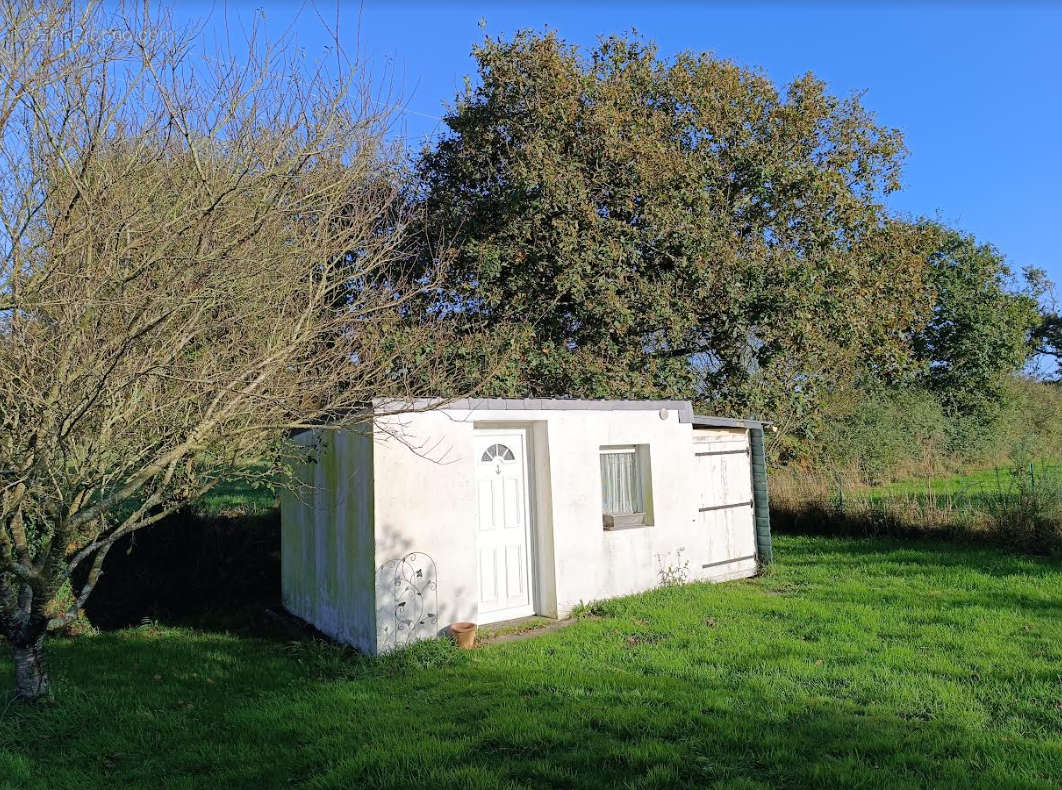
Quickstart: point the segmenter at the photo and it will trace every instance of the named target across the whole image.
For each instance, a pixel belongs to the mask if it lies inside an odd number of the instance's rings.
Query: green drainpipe
[[[751,464],[757,553],[760,565],[770,565],[773,559],[772,541],[770,527],[769,504],[766,461],[762,428],[750,428]]]

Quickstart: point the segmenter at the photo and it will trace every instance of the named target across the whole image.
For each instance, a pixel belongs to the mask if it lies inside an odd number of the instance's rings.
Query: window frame
[[[599,497],[599,509],[601,513],[602,526],[605,531],[615,531],[650,527],[654,526],[653,492],[650,447],[649,443],[601,444],[598,449]],[[641,493],[643,511],[628,513],[610,513],[605,511],[605,482],[601,464],[602,456],[609,454],[632,454],[634,458],[634,467]],[[634,516],[641,516],[640,521],[630,518]]]

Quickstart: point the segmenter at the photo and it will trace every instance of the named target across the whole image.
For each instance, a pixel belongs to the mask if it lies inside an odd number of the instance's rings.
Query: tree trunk
[[[44,639],[43,635],[27,645],[13,645],[16,689],[16,698],[22,702],[34,702],[50,697],[50,685],[43,659],[43,645]]]

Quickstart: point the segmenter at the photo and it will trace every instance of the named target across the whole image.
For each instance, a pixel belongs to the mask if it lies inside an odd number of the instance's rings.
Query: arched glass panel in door
[[[481,462],[489,463],[496,460],[507,461],[515,461],[515,456],[511,449],[504,444],[496,443],[487,448],[481,456]]]

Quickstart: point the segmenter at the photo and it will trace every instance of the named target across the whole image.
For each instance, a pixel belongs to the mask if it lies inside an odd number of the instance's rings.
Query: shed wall
[[[456,621],[476,621],[478,593],[475,537],[477,510],[471,461],[472,447],[472,422],[457,422],[443,411],[429,411],[376,420],[374,466],[376,584],[374,650],[387,651],[413,638],[429,638]],[[396,597],[395,564],[412,551],[430,555],[435,567],[435,589],[426,591],[428,609],[435,609],[436,619],[419,627],[413,635],[399,631],[399,620],[403,613],[396,608],[403,602]]]
[[[739,428],[698,428],[693,431],[693,453],[699,491],[698,523],[706,541],[706,549],[701,558],[702,569],[712,577],[727,577],[748,575],[756,570],[755,512],[750,461],[751,453],[748,430]]]
[[[751,505],[743,513],[706,518],[698,511],[704,502],[729,502],[739,495],[751,500],[748,454],[737,456],[728,464],[726,479],[712,479],[694,457],[694,441],[738,442],[748,448],[746,429],[697,429],[679,420],[674,410],[662,421],[657,410],[454,410],[409,414],[377,421],[375,460],[376,554],[378,567],[412,550],[430,553],[438,569],[439,628],[459,620],[477,620],[479,599],[476,560],[476,506],[472,450],[475,427],[528,426],[532,444],[535,564],[537,579],[536,610],[550,616],[565,616],[579,603],[629,594],[657,587],[666,571],[685,569],[687,580],[721,580],[755,573],[755,557],[734,563],[713,564],[755,553]],[[602,445],[649,444],[653,526],[613,531],[602,530],[599,450]],[[385,627],[395,614],[385,575],[377,579],[377,645],[385,650],[394,640]]]
[[[376,651],[375,600],[375,563],[373,481],[374,449],[370,427],[361,430],[308,432],[297,437],[296,442],[306,449],[306,461],[296,465],[297,488],[281,495],[282,537],[282,594],[285,608],[337,640],[369,652]]]

